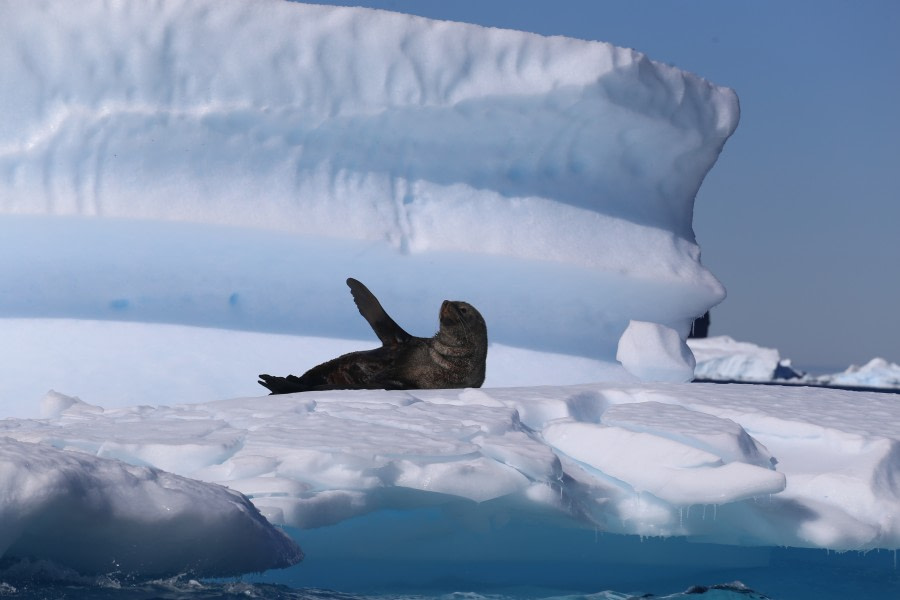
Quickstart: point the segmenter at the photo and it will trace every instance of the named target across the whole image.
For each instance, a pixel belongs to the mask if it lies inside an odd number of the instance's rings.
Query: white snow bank
[[[142,466],[134,466],[81,453],[54,449],[52,443],[37,445],[0,438],[0,556],[46,560],[84,574],[106,574],[154,576],[173,575],[189,572],[199,576],[223,576],[290,566],[301,560],[303,553],[293,541],[262,518],[245,497],[219,486],[195,481]],[[4,429],[16,428],[16,423],[4,422]]]
[[[509,514],[528,514],[606,532],[661,536],[684,536],[711,542],[859,550],[900,547],[900,492],[894,482],[900,480],[900,408],[891,396],[823,390],[691,384],[597,385],[467,390],[329,392],[228,400],[189,405],[106,409],[53,395],[46,400],[46,420],[0,420],[2,435],[142,465],[153,465],[187,477],[223,484],[246,494],[271,522],[298,528],[334,526],[365,527],[368,517],[385,510],[442,507],[442,518],[466,529],[486,519],[501,529]],[[427,527],[417,532],[417,539],[430,540]],[[390,558],[390,548],[379,548],[379,557]]]
[[[298,373],[344,353],[376,347],[379,343],[370,329],[361,332],[366,338],[358,340],[272,334],[164,324],[62,319],[0,319],[0,364],[4,365],[0,384],[0,417],[41,418],[41,400],[49,389],[72,390],[106,408],[201,402],[236,396],[252,396],[266,391],[257,383],[258,373]],[[583,357],[523,349],[493,343],[489,345],[486,386],[561,385],[601,381],[637,382],[617,363],[609,363]],[[349,318],[367,328],[348,295],[342,300]]]
[[[380,11],[305,5],[271,0],[248,2],[211,0],[113,4],[96,0],[77,4],[35,3],[0,10],[0,68],[8,82],[0,91],[0,213],[15,215],[151,219],[257,228],[263,232],[225,235],[230,244],[201,229],[111,225],[119,234],[101,233],[103,244],[83,243],[103,226],[66,222],[38,233],[44,244],[16,230],[32,227],[26,219],[5,220],[0,240],[14,248],[15,262],[0,261],[0,312],[5,315],[149,320],[345,337],[342,280],[377,273],[388,280],[376,292],[386,305],[403,308],[413,301],[430,307],[454,291],[480,308],[500,343],[613,360],[619,338],[630,320],[658,323],[684,334],[692,318],[723,298],[723,288],[701,264],[690,223],[695,192],[738,122],[735,93],[629,50],[599,43],[435,21]]]

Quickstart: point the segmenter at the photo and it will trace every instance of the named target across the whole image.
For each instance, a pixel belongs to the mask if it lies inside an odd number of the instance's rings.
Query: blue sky
[[[900,99],[900,2],[893,0],[670,0],[359,0],[322,3],[369,6],[430,17],[608,42],[642,51],[655,60],[669,63],[736,90],[741,100],[741,123],[697,195],[694,226],[705,264],[724,282],[730,296],[712,312],[712,333],[777,348],[801,367],[842,367],[878,356],[900,363]]]

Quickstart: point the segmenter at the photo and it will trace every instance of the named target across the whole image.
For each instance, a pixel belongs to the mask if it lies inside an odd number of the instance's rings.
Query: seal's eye
[[[461,313],[465,314],[467,313],[467,309],[464,307],[460,307],[460,309],[459,309]]]

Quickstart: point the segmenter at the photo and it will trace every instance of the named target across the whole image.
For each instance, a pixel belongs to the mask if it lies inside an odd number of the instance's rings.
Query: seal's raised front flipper
[[[400,327],[385,311],[375,296],[360,281],[348,277],[347,284],[350,288],[354,300],[361,314],[367,321],[383,344],[387,346],[401,344],[413,337]]]

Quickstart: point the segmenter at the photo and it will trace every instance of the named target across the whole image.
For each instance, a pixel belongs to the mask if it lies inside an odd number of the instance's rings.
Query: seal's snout
[[[457,316],[452,302],[448,300],[444,300],[442,304],[439,314],[439,319],[441,323],[449,323],[453,322],[457,320]]]

